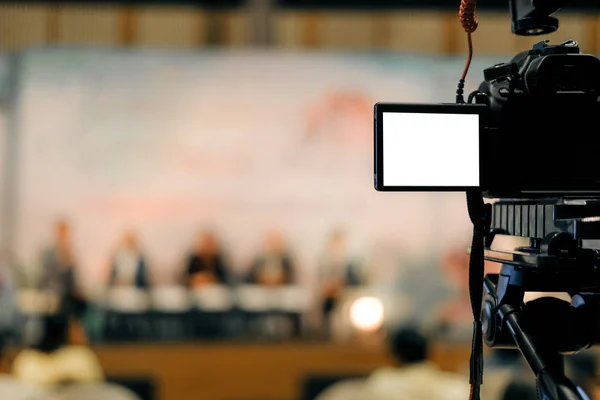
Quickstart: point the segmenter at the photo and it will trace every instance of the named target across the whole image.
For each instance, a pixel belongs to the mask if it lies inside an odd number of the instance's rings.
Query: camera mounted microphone
[[[459,19],[462,27],[467,35],[468,43],[468,56],[465,67],[458,84],[458,88],[456,94],[456,104],[465,104],[464,95],[464,91],[465,81],[472,61],[473,53],[472,33],[476,31],[478,27],[478,21],[475,14],[476,12],[477,0],[461,0],[459,12]]]
[[[510,10],[512,18],[512,32],[517,35],[522,36],[535,36],[548,34],[557,31],[559,26],[559,20],[552,16],[571,1],[567,0],[510,0]]]

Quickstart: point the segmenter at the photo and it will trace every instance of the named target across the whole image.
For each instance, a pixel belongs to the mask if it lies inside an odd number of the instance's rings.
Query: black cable
[[[464,97],[464,93],[465,79],[460,79],[458,85],[458,87],[456,93],[456,103],[459,104],[464,104],[465,102]]]
[[[490,222],[491,204],[484,204],[482,192],[478,189],[467,190],[467,204],[469,217],[473,225],[473,235],[469,263],[469,292],[473,316],[473,334],[472,349],[470,361],[470,379],[471,389],[470,400],[480,400],[480,387],[483,383],[483,336],[481,318],[481,308],[483,297],[484,269],[484,252],[485,238],[490,228],[489,220]]]

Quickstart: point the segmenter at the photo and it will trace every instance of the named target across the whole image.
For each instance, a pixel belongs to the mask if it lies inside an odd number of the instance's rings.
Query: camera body
[[[595,126],[600,110],[600,61],[597,57],[581,53],[578,43],[570,41],[557,45],[552,45],[544,41],[517,55],[510,62],[496,65],[484,71],[484,81],[476,93],[475,102],[487,106],[486,123],[481,132],[482,150],[481,159],[483,180],[480,186],[486,197],[505,199],[532,199],[544,197],[581,197],[600,196],[600,166],[595,145],[597,130]]]
[[[375,105],[375,188],[382,191],[463,191],[467,188],[479,188],[487,198],[525,200],[579,198],[600,198],[600,164],[596,145],[597,119],[600,114],[600,59],[592,55],[582,54],[576,41],[568,41],[554,46],[544,41],[517,55],[509,62],[495,65],[483,71],[484,81],[476,92],[470,94],[468,104],[391,104],[379,103]]]
[[[555,45],[543,41],[516,55],[511,61],[484,69],[484,81],[469,98],[468,104],[451,105],[377,104],[375,110],[375,188],[381,191],[463,191],[467,188],[479,188],[487,198],[518,200],[585,198],[600,198],[600,163],[597,159],[595,125],[600,114],[600,58],[582,52],[574,40]],[[538,35],[558,30],[558,20],[551,16],[569,1],[563,0],[510,0],[513,33],[524,36]],[[480,125],[477,131],[472,124],[455,124],[451,122],[469,114],[476,114]],[[461,104],[464,81],[460,81],[457,102]],[[414,114],[423,116],[418,123]],[[452,179],[443,175],[455,174]],[[447,140],[451,135],[453,142]]]

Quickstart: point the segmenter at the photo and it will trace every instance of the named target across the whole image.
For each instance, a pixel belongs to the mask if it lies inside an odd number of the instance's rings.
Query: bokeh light
[[[378,329],[382,326],[384,319],[384,310],[383,303],[378,298],[372,297],[363,297],[354,301],[350,308],[350,316],[352,323],[356,329],[367,331],[373,331]]]

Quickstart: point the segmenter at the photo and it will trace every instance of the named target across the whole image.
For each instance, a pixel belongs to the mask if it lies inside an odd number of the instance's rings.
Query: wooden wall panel
[[[231,12],[226,12],[222,14],[221,34],[222,40],[221,44],[227,47],[240,47],[248,45],[252,42],[251,22],[248,15],[241,11],[235,11]]]
[[[9,51],[49,43],[65,43],[83,45],[119,45],[150,47],[193,48],[210,44],[236,48],[251,45],[251,16],[243,10],[210,12],[191,7],[130,7],[126,8],[91,6],[0,5],[0,51]],[[340,12],[326,11],[312,12],[276,11],[272,19],[273,43],[280,48],[318,48],[336,50],[388,50],[396,52],[419,52],[431,54],[466,54],[466,39],[455,12],[416,11],[405,10],[393,12]],[[510,32],[510,17],[508,13],[478,12],[480,24],[473,37],[476,54],[483,55],[497,54],[502,55],[513,54],[531,47],[533,43],[547,38],[556,43],[572,38],[578,41],[585,52],[600,54],[600,18],[599,14],[564,13],[560,16],[561,28],[557,33],[542,37],[517,37]]]
[[[394,21],[393,16],[386,12],[382,12],[378,13],[374,13],[371,17],[372,19],[371,28],[371,48],[378,50],[386,50],[390,48],[392,43],[392,38],[393,32],[392,28]]]
[[[134,23],[133,43],[138,46],[147,47],[192,48],[206,44],[206,24],[204,12],[194,7],[144,7],[135,10]]]
[[[63,44],[88,44],[115,45],[119,43],[120,39],[120,12],[118,8],[114,7],[86,6],[65,6],[57,10],[57,33],[56,42]]]
[[[327,49],[354,50],[384,49],[397,50],[420,51],[427,53],[433,53],[441,51],[443,47],[443,13],[419,12],[413,12],[374,13],[359,12],[277,13],[274,23],[275,41],[277,45],[287,47],[313,47]]]
[[[358,50],[362,50],[371,48],[371,37],[373,20],[371,13],[357,12],[338,12],[320,15],[322,20],[319,27],[320,45],[319,47],[327,49],[337,49],[344,50],[349,49]]]
[[[4,4],[0,6],[0,51],[14,51],[33,46],[42,45],[46,43],[47,26],[47,11],[45,7],[33,5],[8,5]]]
[[[327,13],[319,12],[309,12],[283,11],[275,13],[273,21],[273,30],[274,42],[276,46],[291,48],[301,47],[304,48],[316,48],[323,47],[323,31],[327,26],[328,22],[327,17]]]
[[[302,26],[301,43],[303,47],[310,48],[320,47],[321,37],[321,29],[322,21],[321,16],[317,13],[306,13],[302,15]]]
[[[303,22],[302,17],[303,13],[295,12],[283,11],[281,12],[276,12],[273,17],[273,36],[274,44],[279,47],[295,48],[301,46],[303,30]]]
[[[445,14],[440,12],[413,11],[393,12],[390,17],[390,42],[389,49],[395,51],[423,52],[424,53],[444,53],[446,45],[446,35],[444,22]]]
[[[589,43],[588,48],[582,49],[586,52],[593,54],[600,54],[600,17],[593,15],[586,18],[586,32]]]

